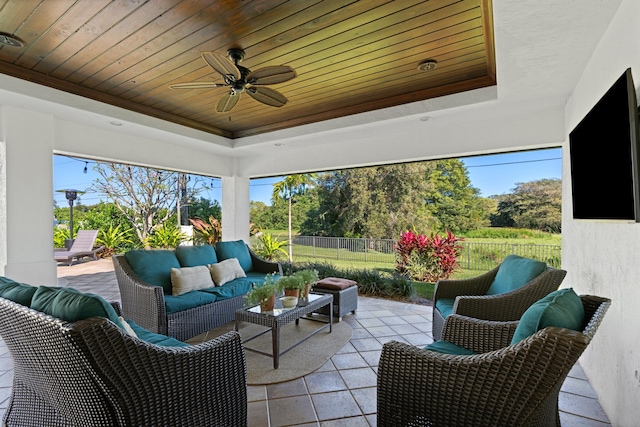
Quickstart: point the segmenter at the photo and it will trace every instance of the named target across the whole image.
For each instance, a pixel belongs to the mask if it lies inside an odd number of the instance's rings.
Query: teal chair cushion
[[[217,242],[215,249],[219,261],[231,258],[237,258],[240,265],[246,273],[253,270],[252,261],[247,245],[242,239],[237,241]]]
[[[203,292],[199,290],[195,290],[176,296],[164,294],[164,297],[166,314],[170,314],[182,311],[204,305],[215,302],[217,299],[216,295]]]
[[[218,262],[215,250],[211,245],[206,244],[199,246],[178,246],[175,251],[175,254],[181,266],[184,267],[205,266],[210,264],[214,264]]]
[[[515,290],[529,282],[543,272],[546,268],[546,263],[539,261],[514,255],[509,255],[504,259],[499,268],[494,280],[487,291],[486,295],[494,295],[506,293]]]
[[[266,276],[268,276],[264,273],[258,272],[250,272],[246,273],[246,280],[250,281],[250,282],[258,284],[262,284],[266,282]],[[273,280],[277,280],[280,276],[279,274],[273,274]]]
[[[180,341],[175,338],[164,335],[151,332],[138,325],[134,322],[130,320],[126,320],[139,339],[149,343],[162,346],[175,347],[189,347],[189,344]]]
[[[31,308],[57,318],[70,322],[74,322],[93,317],[103,317],[109,319],[120,328],[124,328],[113,306],[101,297],[97,295],[88,293],[84,293],[72,288],[66,288],[39,286],[33,296],[31,304]]]
[[[538,331],[546,327],[558,327],[580,331],[582,330],[585,314],[583,305],[579,296],[574,292],[572,288],[567,288],[555,291],[542,298],[529,307],[522,316],[510,344],[514,344],[532,335]]]
[[[14,280],[4,277],[0,277],[0,297],[7,299],[27,307],[31,306],[32,298],[37,289],[37,287],[13,281]]]
[[[477,353],[464,347],[454,344],[444,340],[438,340],[424,347],[423,349],[445,354],[460,355],[473,355],[477,354]]]
[[[437,300],[436,304],[436,308],[441,314],[444,319],[452,313],[455,300],[454,298],[442,298]]]
[[[132,269],[141,280],[151,285],[162,287],[165,295],[172,295],[171,268],[180,268],[181,266],[174,252],[170,250],[132,250],[125,253],[125,257]]]

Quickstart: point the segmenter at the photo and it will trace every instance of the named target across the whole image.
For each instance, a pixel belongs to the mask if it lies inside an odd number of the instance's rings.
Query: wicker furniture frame
[[[566,329],[549,327],[514,345],[509,345],[518,322],[484,321],[454,314],[447,317],[443,333],[443,339],[482,353],[474,356],[459,356],[436,353],[395,341],[384,344],[379,364],[377,395],[377,427],[424,426],[546,426],[559,426],[558,397],[563,382],[572,367],[592,339],[610,304],[610,299],[582,295],[582,300],[586,315],[583,333]]]
[[[355,313],[358,305],[358,288],[357,285],[342,289],[327,289],[316,287],[313,288],[313,292],[333,295],[333,316],[339,322],[342,317],[343,316],[348,313]],[[329,307],[323,307],[317,312],[321,314],[330,315],[329,311],[330,311]]]
[[[14,373],[11,399],[4,417],[4,425],[29,427],[76,426],[98,427],[129,426],[247,426],[246,361],[239,334],[233,332],[199,345],[187,347],[161,347],[133,338],[105,318],[95,318],[69,323],[4,299],[0,297],[0,335],[7,344],[14,363]]]
[[[433,300],[433,327],[432,332],[434,340],[440,340],[445,319],[436,307],[437,300],[443,298],[456,298],[452,313],[484,320],[503,321],[517,321],[532,304],[550,293],[558,289],[566,275],[566,271],[549,267],[539,275],[529,282],[514,291],[496,295],[485,295],[498,272],[499,266],[488,272],[473,278],[458,280],[441,280],[436,283]]]
[[[333,296],[330,294],[317,294],[311,293],[303,305],[299,305],[292,309],[281,312],[276,315],[271,312],[264,313],[254,310],[254,307],[243,308],[236,311],[235,316],[235,331],[239,330],[242,321],[268,327],[268,329],[243,341],[244,344],[270,331],[272,334],[272,354],[245,346],[245,350],[251,351],[260,354],[273,357],[273,363],[274,369],[278,369],[280,356],[305,341],[312,336],[328,327],[331,334],[332,330],[332,324]],[[280,350],[280,329],[285,325],[294,321],[297,325],[300,319],[304,316],[312,313],[322,307],[328,307],[329,311],[329,319],[324,326],[317,329],[299,341],[283,351]],[[323,322],[324,321],[312,318],[304,318],[308,320]],[[277,301],[276,303],[281,306],[281,302]]]
[[[183,341],[234,320],[235,311],[243,307],[244,295],[218,301],[201,306],[174,313],[167,314],[164,301],[164,293],[161,287],[151,285],[143,281],[135,273],[123,255],[117,255],[112,258],[120,292],[124,316],[150,331],[174,337]],[[267,261],[259,257],[249,249],[251,255],[254,271],[266,274],[275,272],[282,275],[282,268],[280,264]]]

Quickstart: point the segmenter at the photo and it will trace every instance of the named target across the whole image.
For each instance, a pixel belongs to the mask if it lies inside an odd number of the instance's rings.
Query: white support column
[[[53,259],[53,166],[52,155],[54,135],[54,120],[52,116],[12,107],[3,107],[0,111],[2,122],[0,172],[0,199],[5,203],[0,209],[0,273],[14,280],[35,285],[57,285],[56,263]]]
[[[250,205],[250,198],[249,187],[250,181],[248,177],[222,177],[222,237],[224,241],[243,240],[249,244],[249,231],[250,217],[249,213]]]

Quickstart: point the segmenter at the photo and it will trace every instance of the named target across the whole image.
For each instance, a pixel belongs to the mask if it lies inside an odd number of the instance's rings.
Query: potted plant
[[[276,294],[278,290],[278,286],[272,275],[267,275],[265,283],[261,285],[254,284],[251,290],[246,294],[246,304],[251,306],[259,304],[261,308],[261,311],[272,311],[274,308]]]
[[[291,296],[300,297],[300,293],[304,288],[304,284],[299,277],[294,274],[294,275],[280,277],[277,283],[280,290],[284,291],[284,296]]]
[[[301,297],[304,298],[308,297],[309,291],[310,293],[311,286],[317,282],[319,278],[318,271],[314,269],[305,269],[294,273],[304,285],[301,291]]]

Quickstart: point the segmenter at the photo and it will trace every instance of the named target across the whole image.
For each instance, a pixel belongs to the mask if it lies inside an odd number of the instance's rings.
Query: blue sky
[[[483,197],[509,193],[515,188],[517,183],[526,182],[547,178],[561,178],[562,162],[560,148],[513,153],[479,156],[462,159],[466,166],[472,185],[480,190]],[[94,162],[80,159],[54,155],[54,197],[60,207],[68,205],[63,193],[56,192],[55,190],[74,189],[83,191],[89,188],[94,180],[98,179],[99,175],[93,171]],[[272,184],[280,180],[279,176],[270,178],[258,179],[251,180],[250,196],[252,201],[261,201],[267,204],[271,204]],[[207,178],[202,180],[210,187],[202,191],[201,196],[213,200],[221,201],[221,181],[216,178]],[[87,193],[81,196],[82,204],[91,205],[100,202],[100,194]],[[83,172],[86,164],[88,173]]]

